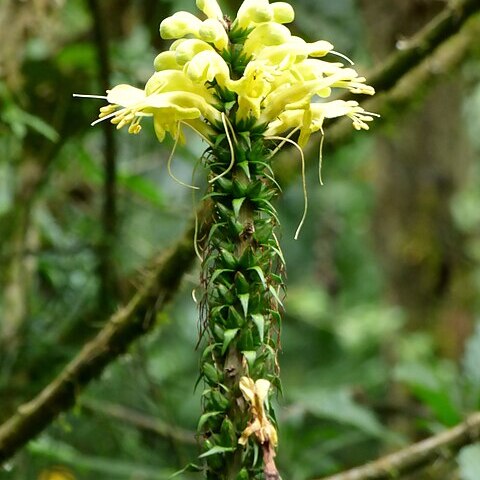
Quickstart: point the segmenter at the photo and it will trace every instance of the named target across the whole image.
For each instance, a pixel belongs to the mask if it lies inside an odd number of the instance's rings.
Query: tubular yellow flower
[[[145,95],[151,95],[155,93],[178,91],[182,91],[199,94],[209,100],[213,100],[213,96],[204,85],[198,86],[180,70],[163,70],[153,74],[147,82],[145,86]]]
[[[214,78],[222,88],[227,82],[230,79],[228,66],[222,57],[214,51],[203,51],[195,56],[193,59],[186,64],[184,69],[185,75],[198,85],[204,85],[208,82],[213,82]]]
[[[248,36],[243,48],[244,54],[249,57],[259,52],[265,47],[284,44],[290,39],[291,34],[288,28],[283,25],[273,22],[266,22],[256,26]]]
[[[199,37],[206,42],[213,43],[216,49],[221,52],[227,48],[229,41],[228,35],[223,24],[218,20],[209,18],[203,22],[199,30]]]
[[[192,14],[188,12],[180,11],[162,21],[160,25],[160,34],[163,39],[178,39],[190,34],[197,36],[202,23],[202,21]]]
[[[216,0],[196,0],[196,5],[209,19],[213,19],[217,20],[223,18],[223,14],[221,9]]]
[[[197,7],[208,17],[203,20],[183,10],[161,21],[160,33],[163,38],[175,40],[168,51],[162,52],[154,59],[155,72],[142,90],[122,84],[110,90],[105,98],[111,104],[101,108],[98,122],[108,118],[120,128],[128,124],[130,133],[139,133],[141,117],[153,116],[158,138],[162,141],[166,132],[176,135],[180,123],[195,121],[197,133],[217,131],[217,135],[231,123],[234,130],[236,122],[255,121],[257,126],[266,125],[264,136],[280,135],[290,130],[299,129],[298,143],[303,147],[311,134],[321,129],[325,118],[344,116],[351,118],[354,129],[366,129],[375,115],[365,111],[354,101],[328,100],[336,89],[344,89],[352,93],[373,94],[374,90],[354,69],[338,61],[328,61],[331,54],[346,59],[343,55],[335,52],[331,43],[321,40],[309,43],[291,33],[285,25],[294,19],[294,10],[288,3],[265,0],[244,0],[234,20],[225,19],[217,0],[196,0]],[[205,122],[206,128],[199,128],[199,122]],[[221,115],[224,110],[228,121]]]
[[[264,135],[271,136],[278,135],[295,128],[300,127],[302,132],[298,142],[302,149],[306,144],[310,135],[322,129],[324,120],[344,116],[346,116],[352,120],[352,124],[356,130],[368,130],[369,126],[367,122],[372,121],[376,114],[370,112],[366,112],[356,101],[350,101],[336,100],[331,102],[317,103],[310,104],[306,109],[298,109],[286,110],[279,115],[275,120],[270,123]]]
[[[273,19],[275,22],[283,24],[293,22],[295,17],[295,13],[291,5],[285,2],[276,2],[270,5]]]
[[[268,0],[245,0],[240,7],[236,15],[235,25],[241,28],[250,28],[258,23],[269,22],[272,18],[272,12]]]
[[[180,70],[183,67],[177,63],[176,58],[176,51],[164,51],[157,55],[154,61],[154,67],[156,71],[176,69]]]
[[[191,60],[198,54],[205,51],[214,51],[213,47],[204,41],[199,39],[186,39],[179,42],[175,45],[176,61],[179,65],[184,65]]]
[[[238,94],[238,98],[239,108],[237,114],[237,118],[247,118],[251,116],[260,118],[262,102],[267,95],[271,91],[272,86],[274,71],[262,62],[250,61],[246,67],[242,78],[236,81],[230,81],[227,86],[232,91]]]

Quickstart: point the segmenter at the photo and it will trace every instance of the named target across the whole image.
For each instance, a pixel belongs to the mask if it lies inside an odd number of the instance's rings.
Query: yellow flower
[[[229,39],[223,23],[218,20],[214,19],[206,19],[202,24],[199,30],[199,37],[206,42],[212,43],[220,52],[224,50],[228,47]]]
[[[270,5],[268,0],[245,0],[239,8],[234,25],[235,25],[241,28],[249,28],[257,24],[273,21],[281,24],[290,23],[294,20],[294,10],[287,2],[277,2]]]
[[[249,57],[256,54],[266,47],[270,46],[281,45],[287,43],[291,36],[289,29],[283,25],[273,22],[265,22],[267,23],[262,23],[255,27],[248,36],[243,47],[243,51],[246,56]]]
[[[160,25],[160,34],[163,39],[178,39],[190,34],[198,37],[198,33],[202,23],[202,21],[192,14],[188,12],[180,11],[162,21]]]
[[[250,411],[252,418],[250,424],[246,427],[238,441],[238,444],[245,445],[251,435],[255,435],[261,445],[268,442],[275,447],[278,443],[278,439],[276,430],[268,418],[265,411],[265,403],[268,398],[268,394],[270,389],[270,382],[265,379],[260,379],[254,382],[250,377],[243,376],[240,380],[240,389],[245,399],[250,405]]]
[[[117,126],[117,130],[129,124],[129,133],[138,134],[141,129],[140,122],[143,116],[153,116],[155,131],[159,140],[163,141],[166,132],[170,132],[174,138],[179,132],[180,122],[191,126],[199,124],[191,121],[202,118],[211,123],[221,122],[221,114],[203,97],[196,93],[183,90],[175,91],[169,91],[173,84],[166,83],[167,88],[163,90],[161,81],[156,85],[152,78],[144,91],[129,85],[122,84],[108,91],[105,99],[111,104],[101,108],[99,118],[94,124],[109,118]],[[158,72],[157,75],[164,72]]]
[[[222,11],[216,0],[196,0],[196,4],[199,9],[210,19],[222,19],[223,15]]]
[[[63,467],[52,467],[54,468],[43,470],[37,480],[75,480],[75,477],[72,472]]]
[[[184,69],[186,76],[197,84],[202,86],[215,79],[219,85],[224,86],[229,79],[229,70],[228,66],[222,57],[216,51],[203,51],[197,55],[190,61],[186,64]]]
[[[182,66],[178,64],[176,59],[177,55],[175,51],[169,50],[161,53],[157,55],[154,61],[154,67],[156,71],[167,70],[178,69],[178,70],[182,68]]]
[[[179,65],[184,66],[187,62],[191,60],[198,54],[205,51],[214,51],[213,47],[204,41],[199,39],[186,39],[182,40],[178,40],[172,48],[175,52],[176,57],[176,61]]]
[[[276,2],[270,5],[273,19],[274,21],[282,24],[289,23],[293,22],[295,15],[294,11],[290,4],[283,2]]]
[[[225,19],[217,0],[196,0],[196,4],[207,18],[203,20],[188,12],[180,11],[161,21],[160,33],[163,38],[175,40],[168,51],[162,52],[154,60],[155,72],[143,90],[125,85],[114,87],[104,98],[111,104],[101,108],[99,121],[109,119],[120,128],[128,124],[130,133],[139,133],[141,117],[152,116],[159,141],[164,139],[166,131],[177,136],[181,122],[190,125],[203,135],[216,134],[230,122],[235,129],[236,123],[249,118],[266,127],[265,136],[277,136],[294,129],[300,128],[298,143],[304,146],[311,134],[322,129],[324,119],[342,116],[349,116],[355,129],[368,129],[368,124],[375,115],[365,111],[354,101],[328,100],[336,89],[343,89],[352,93],[373,94],[374,90],[354,69],[338,61],[338,57],[347,58],[333,50],[333,45],[324,39],[309,43],[291,33],[285,25],[294,19],[294,10],[288,3],[265,0],[245,0],[241,5],[234,20]],[[234,64],[234,59],[242,59],[243,65]],[[337,56],[336,61],[328,61],[333,54]],[[228,103],[222,107],[222,100]]]
[[[236,20],[234,25],[238,26],[241,28],[248,28],[257,23],[269,22],[272,18],[272,15],[268,0],[245,0],[238,10]]]
[[[322,129],[324,120],[344,116],[350,118],[355,129],[358,130],[363,129],[367,130],[370,128],[366,122],[372,121],[376,114],[364,111],[356,101],[351,101],[335,100],[335,101],[320,103],[312,103],[308,108],[287,110],[278,115],[277,120],[271,121],[264,135],[271,136],[276,136],[283,132],[299,127],[301,132],[298,143],[303,148],[308,141],[310,135]]]

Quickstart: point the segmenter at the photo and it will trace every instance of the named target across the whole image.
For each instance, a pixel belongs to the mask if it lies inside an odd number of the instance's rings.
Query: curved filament
[[[175,151],[179,141],[180,133],[180,126],[179,124],[173,147],[168,159],[167,164],[167,169],[169,174],[172,179],[181,185],[192,189],[197,190],[200,188],[193,185],[188,184],[182,181],[176,177],[173,173],[171,169],[171,166]]]
[[[284,143],[287,142],[295,146],[298,150],[300,152],[301,162],[302,185],[304,201],[304,209],[302,217],[295,233],[294,239],[297,240],[302,227],[306,218],[307,213],[308,209],[308,199],[306,183],[305,168],[305,160],[303,151],[299,145],[294,141],[286,137],[273,136],[269,136],[265,139],[276,140],[280,140]]]
[[[222,111],[222,121],[225,131],[227,140],[229,145],[231,156],[231,160],[229,165],[225,171],[220,174],[209,180],[209,183],[213,183],[217,180],[225,175],[230,172],[234,165],[235,161],[235,155],[233,143],[229,131],[229,126],[231,129],[234,136],[233,128],[224,113]]]

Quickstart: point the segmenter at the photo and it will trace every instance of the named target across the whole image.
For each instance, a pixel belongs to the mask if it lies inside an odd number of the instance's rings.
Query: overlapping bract
[[[271,3],[267,0],[244,0],[233,22],[224,17],[216,0],[197,0],[197,5],[207,18],[202,20],[188,12],[178,12],[164,20],[159,28],[162,38],[174,40],[169,50],[158,54],[154,63],[156,71],[142,90],[126,85],[119,85],[110,90],[106,98],[111,104],[101,109],[100,120],[109,118],[120,128],[128,124],[130,133],[139,133],[141,117],[152,116],[158,139],[162,142],[167,132],[181,139],[181,125],[189,125],[206,139],[222,129],[222,112],[227,112],[231,121],[239,125],[265,125],[264,135],[277,136],[296,128],[300,129],[299,143],[303,148],[312,133],[322,129],[324,119],[342,116],[350,117],[355,129],[367,129],[373,114],[364,111],[356,101],[329,100],[333,89],[346,89],[353,93],[373,94],[374,90],[355,71],[339,62],[327,61],[323,58],[335,54],[332,44],[322,40],[310,44],[293,35],[284,24],[293,21],[294,9],[286,2]]]

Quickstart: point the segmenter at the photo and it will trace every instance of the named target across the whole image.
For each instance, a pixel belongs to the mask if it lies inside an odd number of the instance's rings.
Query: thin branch
[[[432,463],[438,459],[445,458],[447,453],[453,454],[459,451],[462,447],[474,443],[480,439],[480,413],[473,413],[464,422],[452,428],[403,449],[360,467],[331,476],[323,478],[322,480],[380,480],[397,479],[402,475],[413,471]]]
[[[459,32],[465,23],[471,16],[480,11],[480,0],[451,0],[443,10],[437,15],[423,28],[407,41],[403,41],[398,46],[398,51],[391,54],[381,66],[367,77],[369,83],[380,93],[393,87],[401,77],[414,68],[428,56],[440,45],[451,37]]]
[[[62,412],[72,407],[80,393],[87,384],[100,375],[106,366],[127,350],[134,340],[148,332],[155,324],[158,312],[163,310],[177,290],[184,273],[189,270],[195,259],[193,244],[193,229],[188,229],[181,240],[158,260],[150,275],[139,290],[127,304],[115,314],[93,340],[86,344],[80,352],[45,389],[31,401],[19,407],[16,413],[0,427],[0,464],[9,458],[20,448],[44,429]]]
[[[45,428],[62,412],[68,410],[74,403],[79,393],[90,381],[99,376],[105,367],[125,351],[131,343],[151,329],[154,322],[155,313],[162,310],[176,291],[182,277],[194,262],[193,231],[191,227],[175,247],[164,255],[162,260],[155,264],[151,277],[126,306],[113,316],[106,325],[97,335],[36,398],[19,408],[16,414],[0,426],[0,463],[11,457],[14,453]],[[400,80],[408,82],[412,91],[429,87],[424,76],[405,74]],[[342,144],[351,134],[352,128],[345,130],[339,130],[330,144]],[[470,6],[459,12],[471,14],[480,8],[480,1],[469,1],[459,4]],[[464,56],[475,39],[469,38],[461,44],[463,49],[462,54]],[[415,57],[418,63],[427,57],[432,51],[422,50]],[[452,15],[458,15],[458,11],[449,8],[445,11]],[[387,60],[385,71],[393,71]],[[289,183],[296,176],[287,168],[290,172]],[[391,112],[384,113],[383,124]],[[403,57],[399,60],[404,66],[405,62]],[[417,64],[409,64],[412,69]],[[383,101],[387,102],[388,94]],[[421,38],[417,43],[422,44]],[[428,66],[423,68],[429,70]]]
[[[168,424],[162,420],[126,407],[122,405],[94,400],[88,399],[81,399],[80,404],[83,408],[96,414],[106,415],[136,428],[147,431],[152,432],[161,437],[173,440],[183,444],[192,445],[198,445],[195,436],[195,432],[189,431],[175,425]]]

